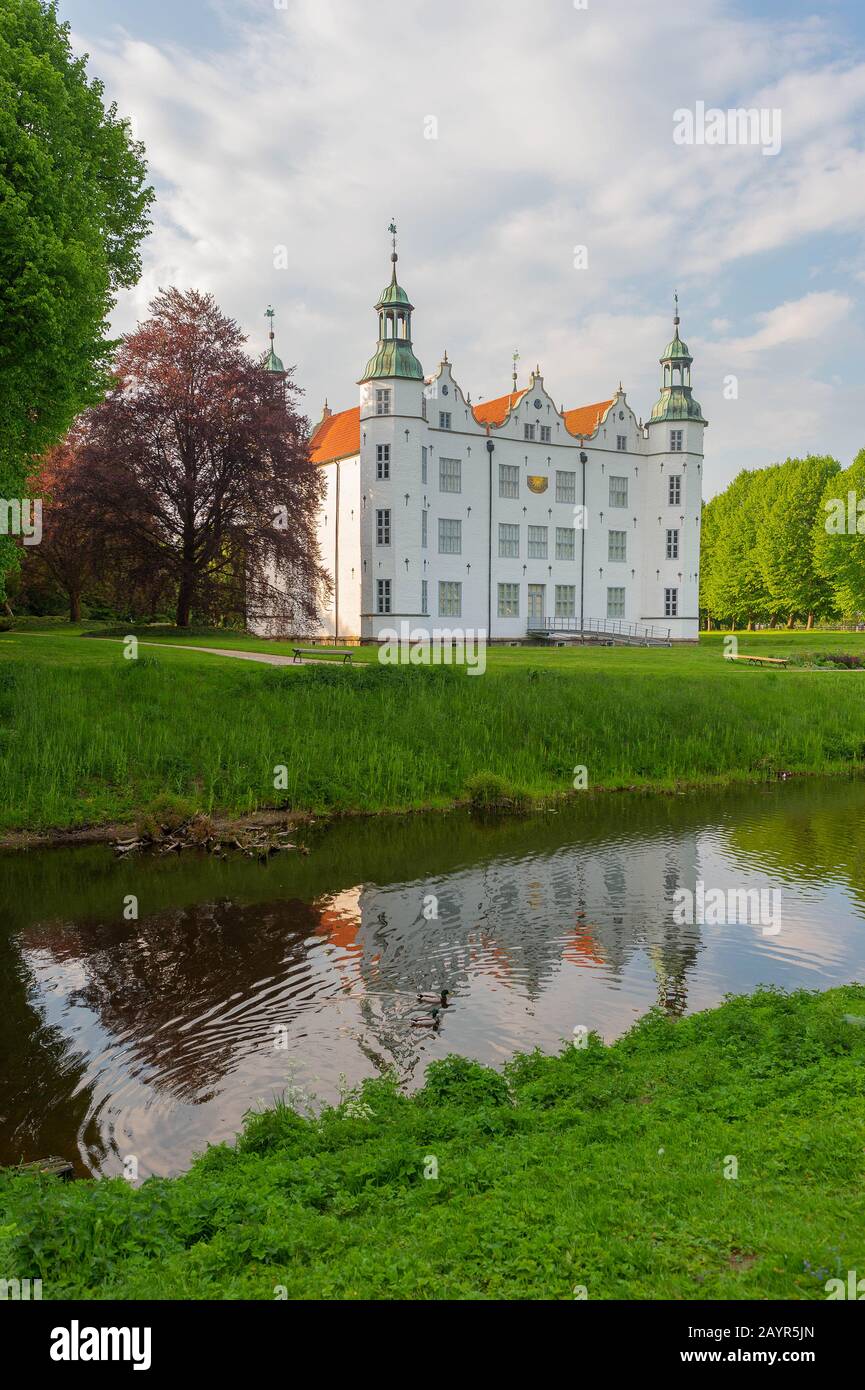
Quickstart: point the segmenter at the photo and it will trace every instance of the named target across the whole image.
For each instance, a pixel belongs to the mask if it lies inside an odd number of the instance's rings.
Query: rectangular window
[[[612,562],[624,562],[627,558],[627,532],[620,530],[611,530],[608,534],[608,560]]]
[[[499,523],[499,557],[504,558],[519,558],[519,538],[520,530],[519,525]]]
[[[377,613],[382,614],[389,614],[391,611],[391,580],[387,579],[380,579],[376,581],[377,587]]]
[[[618,451],[627,452],[627,436],[621,435],[617,435],[617,447]]]
[[[572,585],[555,585],[555,617],[560,618],[575,618],[576,600],[576,587]]]
[[[421,585],[421,614],[428,615],[428,580],[422,580]]]
[[[531,442],[535,440],[535,428],[534,424],[528,424],[524,424],[524,440]]]
[[[461,617],[461,583],[449,581],[439,581],[439,615],[445,617]]]
[[[376,445],[376,475],[378,480],[387,480],[390,476],[390,444]]]
[[[519,466],[499,464],[499,496],[503,498],[519,498]]]
[[[683,437],[684,431],[681,429],[671,429],[670,434],[670,452],[682,452],[683,448]]]
[[[421,538],[422,548],[426,549],[428,546],[428,513],[425,508],[422,512]]]
[[[556,559],[570,561],[575,560],[575,528],[556,527]]]
[[[440,554],[461,554],[461,520],[439,518],[438,526],[438,549]]]
[[[576,500],[576,476],[575,472],[556,470],[556,502],[574,504]]]
[[[375,395],[376,411],[376,415],[389,415],[391,412],[391,391],[388,387],[381,389],[377,389]]]
[[[439,412],[439,428],[443,430],[451,430],[451,412]]]
[[[391,514],[390,509],[377,509],[376,514],[376,544],[382,546],[390,545],[391,537]]]
[[[499,583],[498,588],[498,617],[503,618],[514,618],[519,616],[519,585],[514,583]]]
[[[679,533],[678,529],[667,529],[666,534],[666,558],[669,560],[677,560],[679,557]]]
[[[625,617],[625,589],[622,587],[609,587],[607,590],[607,617],[611,619],[620,619]]]
[[[628,506],[628,479],[625,477],[617,477],[611,475],[609,481],[609,507],[623,508]]]
[[[666,617],[673,618],[678,616],[678,588],[665,588],[664,593],[664,612]]]
[[[542,426],[540,428],[540,440],[544,443],[551,443],[551,426]]]
[[[426,484],[428,480],[428,446],[422,446],[422,457],[421,480],[423,484]]]
[[[681,483],[682,479],[680,474],[671,474],[668,479],[668,505],[677,506],[681,504]]]
[[[541,559],[546,559],[548,551],[548,528],[544,526],[530,526],[528,528],[528,558]]]
[[[440,474],[439,487],[442,492],[461,493],[461,459],[440,458],[439,462],[440,468]]]

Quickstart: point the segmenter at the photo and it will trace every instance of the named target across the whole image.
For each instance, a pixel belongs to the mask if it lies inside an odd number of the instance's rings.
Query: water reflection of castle
[[[377,990],[467,986],[479,969],[535,1000],[565,962],[618,978],[635,955],[645,951],[656,975],[658,1005],[670,1015],[681,1015],[687,1006],[687,976],[700,951],[699,930],[673,923],[671,903],[678,888],[694,888],[699,875],[697,834],[681,833],[634,841],[608,841],[567,846],[543,856],[496,858],[438,877],[392,884],[356,887],[321,905],[322,923],[350,953],[343,966]]]

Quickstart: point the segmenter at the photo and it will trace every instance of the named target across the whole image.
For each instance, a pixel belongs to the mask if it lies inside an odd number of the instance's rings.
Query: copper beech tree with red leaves
[[[97,525],[108,553],[117,549],[125,558],[124,566],[140,585],[164,575],[176,596],[176,624],[189,627],[192,615],[263,614],[284,630],[303,630],[313,619],[330,582],[321,566],[316,537],[316,517],[323,495],[323,479],[309,457],[307,423],[294,408],[299,392],[290,375],[276,377],[244,352],[245,339],[236,323],[221,312],[212,296],[172,289],[161,292],[150,305],[151,317],[123,341],[115,369],[115,385],[105,400],[82,416],[77,446],[83,513]]]

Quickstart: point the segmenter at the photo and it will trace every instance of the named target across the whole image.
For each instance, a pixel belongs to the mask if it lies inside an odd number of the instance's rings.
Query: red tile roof
[[[360,407],[355,407],[331,415],[319,423],[313,433],[310,443],[312,461],[320,465],[360,453]],[[608,400],[564,411],[565,427],[571,435],[589,437],[594,433],[600,419],[613,402]],[[500,426],[526,393],[526,389],[472,406],[476,423]]]
[[[613,401],[607,400],[601,402],[564,411],[564,422],[569,433],[575,436],[591,436],[597,427],[599,421]]]
[[[312,461],[317,464],[323,464],[360,453],[360,406],[330,415],[321,421],[314,431],[310,443]]]
[[[473,406],[472,410],[476,422],[480,424],[502,425],[510,411],[525,395],[528,388],[524,388],[523,390],[500,397],[490,401],[482,402]]]

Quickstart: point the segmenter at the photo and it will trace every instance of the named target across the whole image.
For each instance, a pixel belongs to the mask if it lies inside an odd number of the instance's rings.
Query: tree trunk
[[[69,601],[70,614],[69,621],[73,624],[81,622],[81,596],[79,591],[71,590],[68,595]]]
[[[795,621],[795,618],[793,614],[789,614],[786,625],[787,629],[793,629]]]
[[[747,623],[747,631],[753,631],[754,627],[754,622],[752,617],[749,617]]]
[[[772,613],[769,626],[773,631],[777,625],[777,615]]]
[[[809,612],[807,620],[807,630],[809,631],[813,630],[814,624],[814,612]]]
[[[185,575],[179,589],[176,612],[176,627],[181,628],[190,627],[192,584]]]

